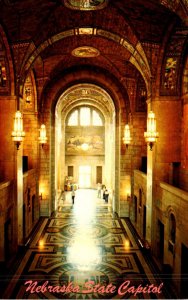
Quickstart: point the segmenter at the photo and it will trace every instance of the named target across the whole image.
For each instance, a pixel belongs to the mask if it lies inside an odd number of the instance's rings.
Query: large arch
[[[105,143],[104,176],[104,183],[112,192],[113,195],[115,190],[117,190],[115,180],[114,173],[115,175],[115,166],[118,170],[117,161],[115,164],[115,144],[117,144],[115,133],[115,107],[112,99],[106,91],[100,87],[93,84],[84,83],[75,85],[69,88],[60,96],[56,105],[55,118],[55,159],[56,181],[56,195],[58,195],[58,191],[64,190],[63,189],[65,174],[65,121],[67,116],[72,109],[79,106],[86,105],[95,107],[101,112],[104,117],[105,121],[105,139]],[[111,196],[110,201],[115,211],[115,200]],[[57,204],[57,197],[56,199],[55,208]],[[88,155],[85,160],[89,159]],[[83,90],[85,91],[83,96]],[[117,195],[116,195],[118,200],[118,193]]]
[[[44,94],[45,98],[43,114],[43,121],[45,122],[47,131],[49,138],[49,142],[40,153],[40,169],[42,170],[39,175],[39,191],[44,188],[45,192],[45,197],[43,201],[45,208],[43,213],[41,209],[41,214],[46,216],[47,210],[49,215],[55,208],[56,189],[55,178],[55,117],[56,105],[61,95],[76,84],[95,84],[100,90],[101,86],[111,100],[111,105],[113,104],[116,112],[115,117],[116,129],[115,134],[116,138],[115,142],[116,152],[116,168],[113,175],[117,182],[116,187],[115,194],[118,195],[120,190],[120,156],[121,140],[125,123],[128,122],[128,114],[130,109],[128,96],[126,90],[119,84],[111,78],[108,74],[96,72],[89,70],[84,70],[80,71],[76,70],[66,74],[57,80],[46,86],[46,89]],[[116,208],[114,208],[118,213],[119,207],[116,202]],[[116,196],[117,199],[120,198]],[[103,109],[105,114],[104,107]],[[70,105],[69,109],[71,109]]]

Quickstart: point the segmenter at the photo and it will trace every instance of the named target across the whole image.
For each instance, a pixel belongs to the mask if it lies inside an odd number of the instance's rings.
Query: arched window
[[[103,118],[102,117],[99,111],[91,107],[83,106],[75,109],[69,114],[67,124],[69,126],[103,126],[104,124]]]
[[[71,126],[78,126],[78,110],[74,110],[69,117],[68,121],[68,125]]]

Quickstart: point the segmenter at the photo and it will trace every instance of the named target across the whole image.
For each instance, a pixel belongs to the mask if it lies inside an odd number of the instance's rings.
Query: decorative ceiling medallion
[[[76,48],[72,51],[72,54],[73,56],[85,58],[96,57],[101,54],[100,53],[99,50],[93,47],[87,46],[84,46]]]
[[[104,8],[107,5],[108,1],[109,0],[64,0],[64,5],[71,9],[78,10],[96,10]]]

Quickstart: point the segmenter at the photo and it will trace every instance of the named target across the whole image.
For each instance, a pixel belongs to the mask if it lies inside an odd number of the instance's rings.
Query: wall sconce
[[[42,124],[40,129],[38,130],[40,131],[39,142],[42,146],[43,149],[44,144],[47,143],[46,130],[46,128],[44,124]]]
[[[128,147],[128,146],[130,143],[131,142],[130,129],[128,124],[126,124],[124,130],[124,134],[123,141],[126,146],[127,149]]]
[[[155,115],[153,111],[151,111],[148,113],[147,124],[147,132],[144,132],[144,136],[146,141],[148,144],[150,148],[150,150],[152,150],[153,146],[157,139],[159,135],[158,136],[158,132],[156,132],[156,122]]]
[[[16,111],[14,119],[14,130],[12,132],[12,140],[15,142],[17,149],[18,150],[21,143],[22,142],[25,135],[25,132],[23,130],[23,120],[21,112],[19,111],[20,110]]]

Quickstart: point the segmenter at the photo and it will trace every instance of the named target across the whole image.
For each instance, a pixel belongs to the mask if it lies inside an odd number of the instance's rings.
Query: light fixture
[[[144,136],[146,141],[148,144],[150,148],[151,151],[153,147],[153,146],[156,141],[158,137],[158,132],[156,130],[156,122],[155,115],[153,111],[151,111],[148,113],[147,124],[147,132],[144,132]]]
[[[123,141],[126,146],[127,149],[129,144],[130,144],[131,140],[130,132],[130,128],[128,124],[126,124],[124,130],[124,134]]]
[[[21,112],[19,111],[20,110],[16,111],[14,119],[14,130],[12,132],[12,140],[15,142],[17,149],[18,150],[21,143],[22,142],[25,135],[25,132],[23,130],[23,120]]]
[[[42,146],[43,149],[44,144],[47,143],[46,130],[46,126],[43,124],[42,124],[40,129],[38,130],[40,131],[39,142]]]
[[[85,151],[89,150],[89,145],[87,143],[84,143],[81,145],[81,149]]]
[[[40,131],[40,135],[38,139],[39,139],[39,143],[42,145],[42,149],[44,145],[45,144],[47,143],[46,128],[46,127],[44,123],[43,107],[43,100],[42,102],[42,115],[43,123],[40,128],[39,131]],[[44,61],[43,63],[43,67],[42,65],[43,71],[43,89],[44,87]]]

